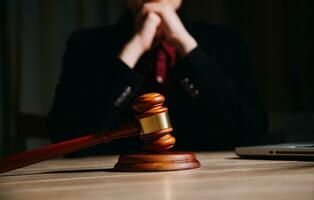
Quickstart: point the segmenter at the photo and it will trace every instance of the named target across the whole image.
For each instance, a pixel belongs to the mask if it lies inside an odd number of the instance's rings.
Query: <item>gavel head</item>
[[[143,149],[146,151],[156,152],[160,152],[165,151],[173,147],[175,143],[175,138],[169,134],[173,131],[168,114],[168,108],[162,106],[165,100],[163,96],[158,93],[149,93],[138,97],[133,105],[133,109],[140,113],[136,117],[140,125],[141,129],[141,136],[140,136],[144,143]]]

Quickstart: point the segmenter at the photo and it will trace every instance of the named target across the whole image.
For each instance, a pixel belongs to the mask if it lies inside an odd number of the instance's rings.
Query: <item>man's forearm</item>
[[[139,38],[136,36],[134,36],[124,47],[118,57],[129,67],[132,69],[134,68],[137,62],[142,55],[144,51],[143,50],[139,44]]]

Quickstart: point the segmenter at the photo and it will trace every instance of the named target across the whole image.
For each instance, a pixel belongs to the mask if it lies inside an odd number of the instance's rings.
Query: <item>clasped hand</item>
[[[135,19],[136,27],[136,31],[134,35],[127,43],[122,50],[119,56],[121,60],[125,62],[130,68],[133,68],[141,56],[147,51],[151,49],[154,43],[159,40],[163,39],[165,40],[176,48],[181,56],[184,56],[194,49],[197,45],[196,41],[189,33],[184,26],[177,14],[174,8],[170,5],[162,3],[152,2],[144,4],[141,10],[137,14]]]

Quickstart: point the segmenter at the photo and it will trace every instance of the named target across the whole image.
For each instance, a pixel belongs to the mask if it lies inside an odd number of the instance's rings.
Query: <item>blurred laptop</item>
[[[286,159],[307,159],[314,160],[314,115],[311,113],[300,113],[298,114],[290,114],[286,115],[280,114],[276,115],[272,113],[270,121],[271,122],[270,126],[270,130],[272,130],[269,134],[271,138],[268,142],[271,142],[266,145],[245,147],[236,147],[235,152],[238,156],[246,158],[258,158],[277,159],[281,158]],[[274,140],[275,136],[280,138],[275,139]]]
[[[289,143],[281,144],[263,145],[257,146],[243,147],[239,147],[235,148],[235,153],[239,156],[245,158],[267,158],[274,159],[278,158],[295,159],[307,159],[314,160],[314,142],[310,142],[306,143]]]

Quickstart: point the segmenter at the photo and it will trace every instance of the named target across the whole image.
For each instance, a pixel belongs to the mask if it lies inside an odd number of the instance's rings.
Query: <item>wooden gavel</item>
[[[138,97],[132,107],[139,113],[135,118],[137,119],[131,123],[114,130],[99,134],[93,134],[49,145],[29,151],[16,154],[0,160],[0,173],[6,172],[12,170],[26,166],[52,158],[77,151],[89,147],[102,143],[110,142],[111,140],[125,137],[138,136],[144,141],[143,150],[151,152],[163,152],[173,147],[176,139],[169,134],[173,130],[169,119],[167,107],[163,107],[164,97],[158,93],[149,93]]]

